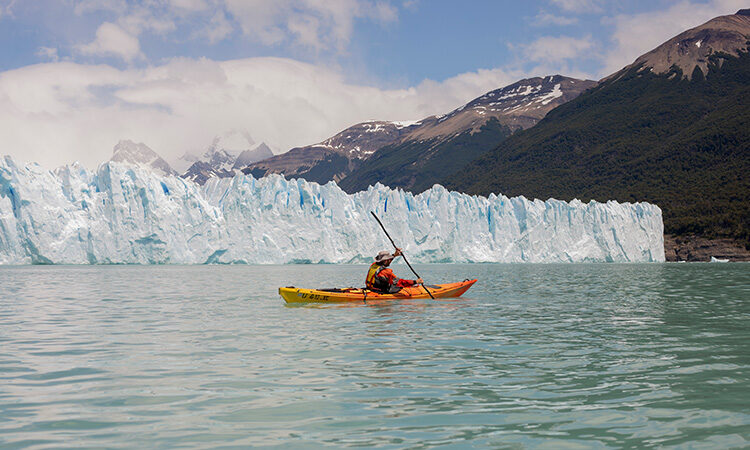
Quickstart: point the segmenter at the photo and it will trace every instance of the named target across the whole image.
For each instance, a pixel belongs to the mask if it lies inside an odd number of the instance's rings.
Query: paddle
[[[375,213],[371,211],[372,216],[374,217],[379,224],[394,247],[394,248],[398,249],[395,243],[380,220]],[[401,255],[408,266],[417,278],[421,278],[416,272],[413,268],[408,261],[406,257],[402,251]],[[432,299],[434,300],[435,298],[426,286],[422,283],[421,285]]]

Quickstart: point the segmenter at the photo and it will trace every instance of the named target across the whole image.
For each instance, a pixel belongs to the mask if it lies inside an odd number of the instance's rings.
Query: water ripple
[[[352,285],[361,282],[363,266],[185,267],[0,267],[0,447],[145,447],[150,448],[279,446],[304,448],[326,446],[435,447],[579,447],[590,448],[688,446],[692,448],[747,447],[750,436],[750,274],[747,264],[667,264],[659,265],[430,265],[417,268],[429,280],[480,278],[466,298],[341,305],[285,306],[276,293],[277,286]]]

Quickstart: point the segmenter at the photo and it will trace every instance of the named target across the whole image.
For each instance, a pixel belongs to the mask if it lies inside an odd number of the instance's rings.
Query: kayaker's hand
[[[396,248],[396,252],[393,254],[394,258],[402,255],[402,252],[400,248]]]
[[[416,280],[416,284],[424,284],[424,283],[423,279],[419,278]]]

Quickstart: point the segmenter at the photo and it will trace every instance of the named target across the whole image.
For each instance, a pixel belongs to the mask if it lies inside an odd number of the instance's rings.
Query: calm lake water
[[[253,446],[314,448],[328,446],[445,447],[583,448],[673,446],[695,448],[748,447],[750,438],[750,264],[652,264],[648,265],[427,265],[415,267],[428,282],[481,279],[461,300],[417,300],[380,304],[286,306],[276,292],[277,286],[320,287],[362,285],[366,266],[305,265],[301,266],[0,267],[0,447],[212,448]],[[408,268],[396,265],[395,272],[406,277]]]

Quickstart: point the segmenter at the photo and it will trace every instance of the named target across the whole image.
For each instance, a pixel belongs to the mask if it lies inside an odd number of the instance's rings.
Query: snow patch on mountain
[[[558,83],[554,86],[553,90],[546,94],[539,97],[533,101],[543,103],[541,104],[546,105],[552,101],[557,98],[562,97],[563,93],[560,88],[562,86]]]

